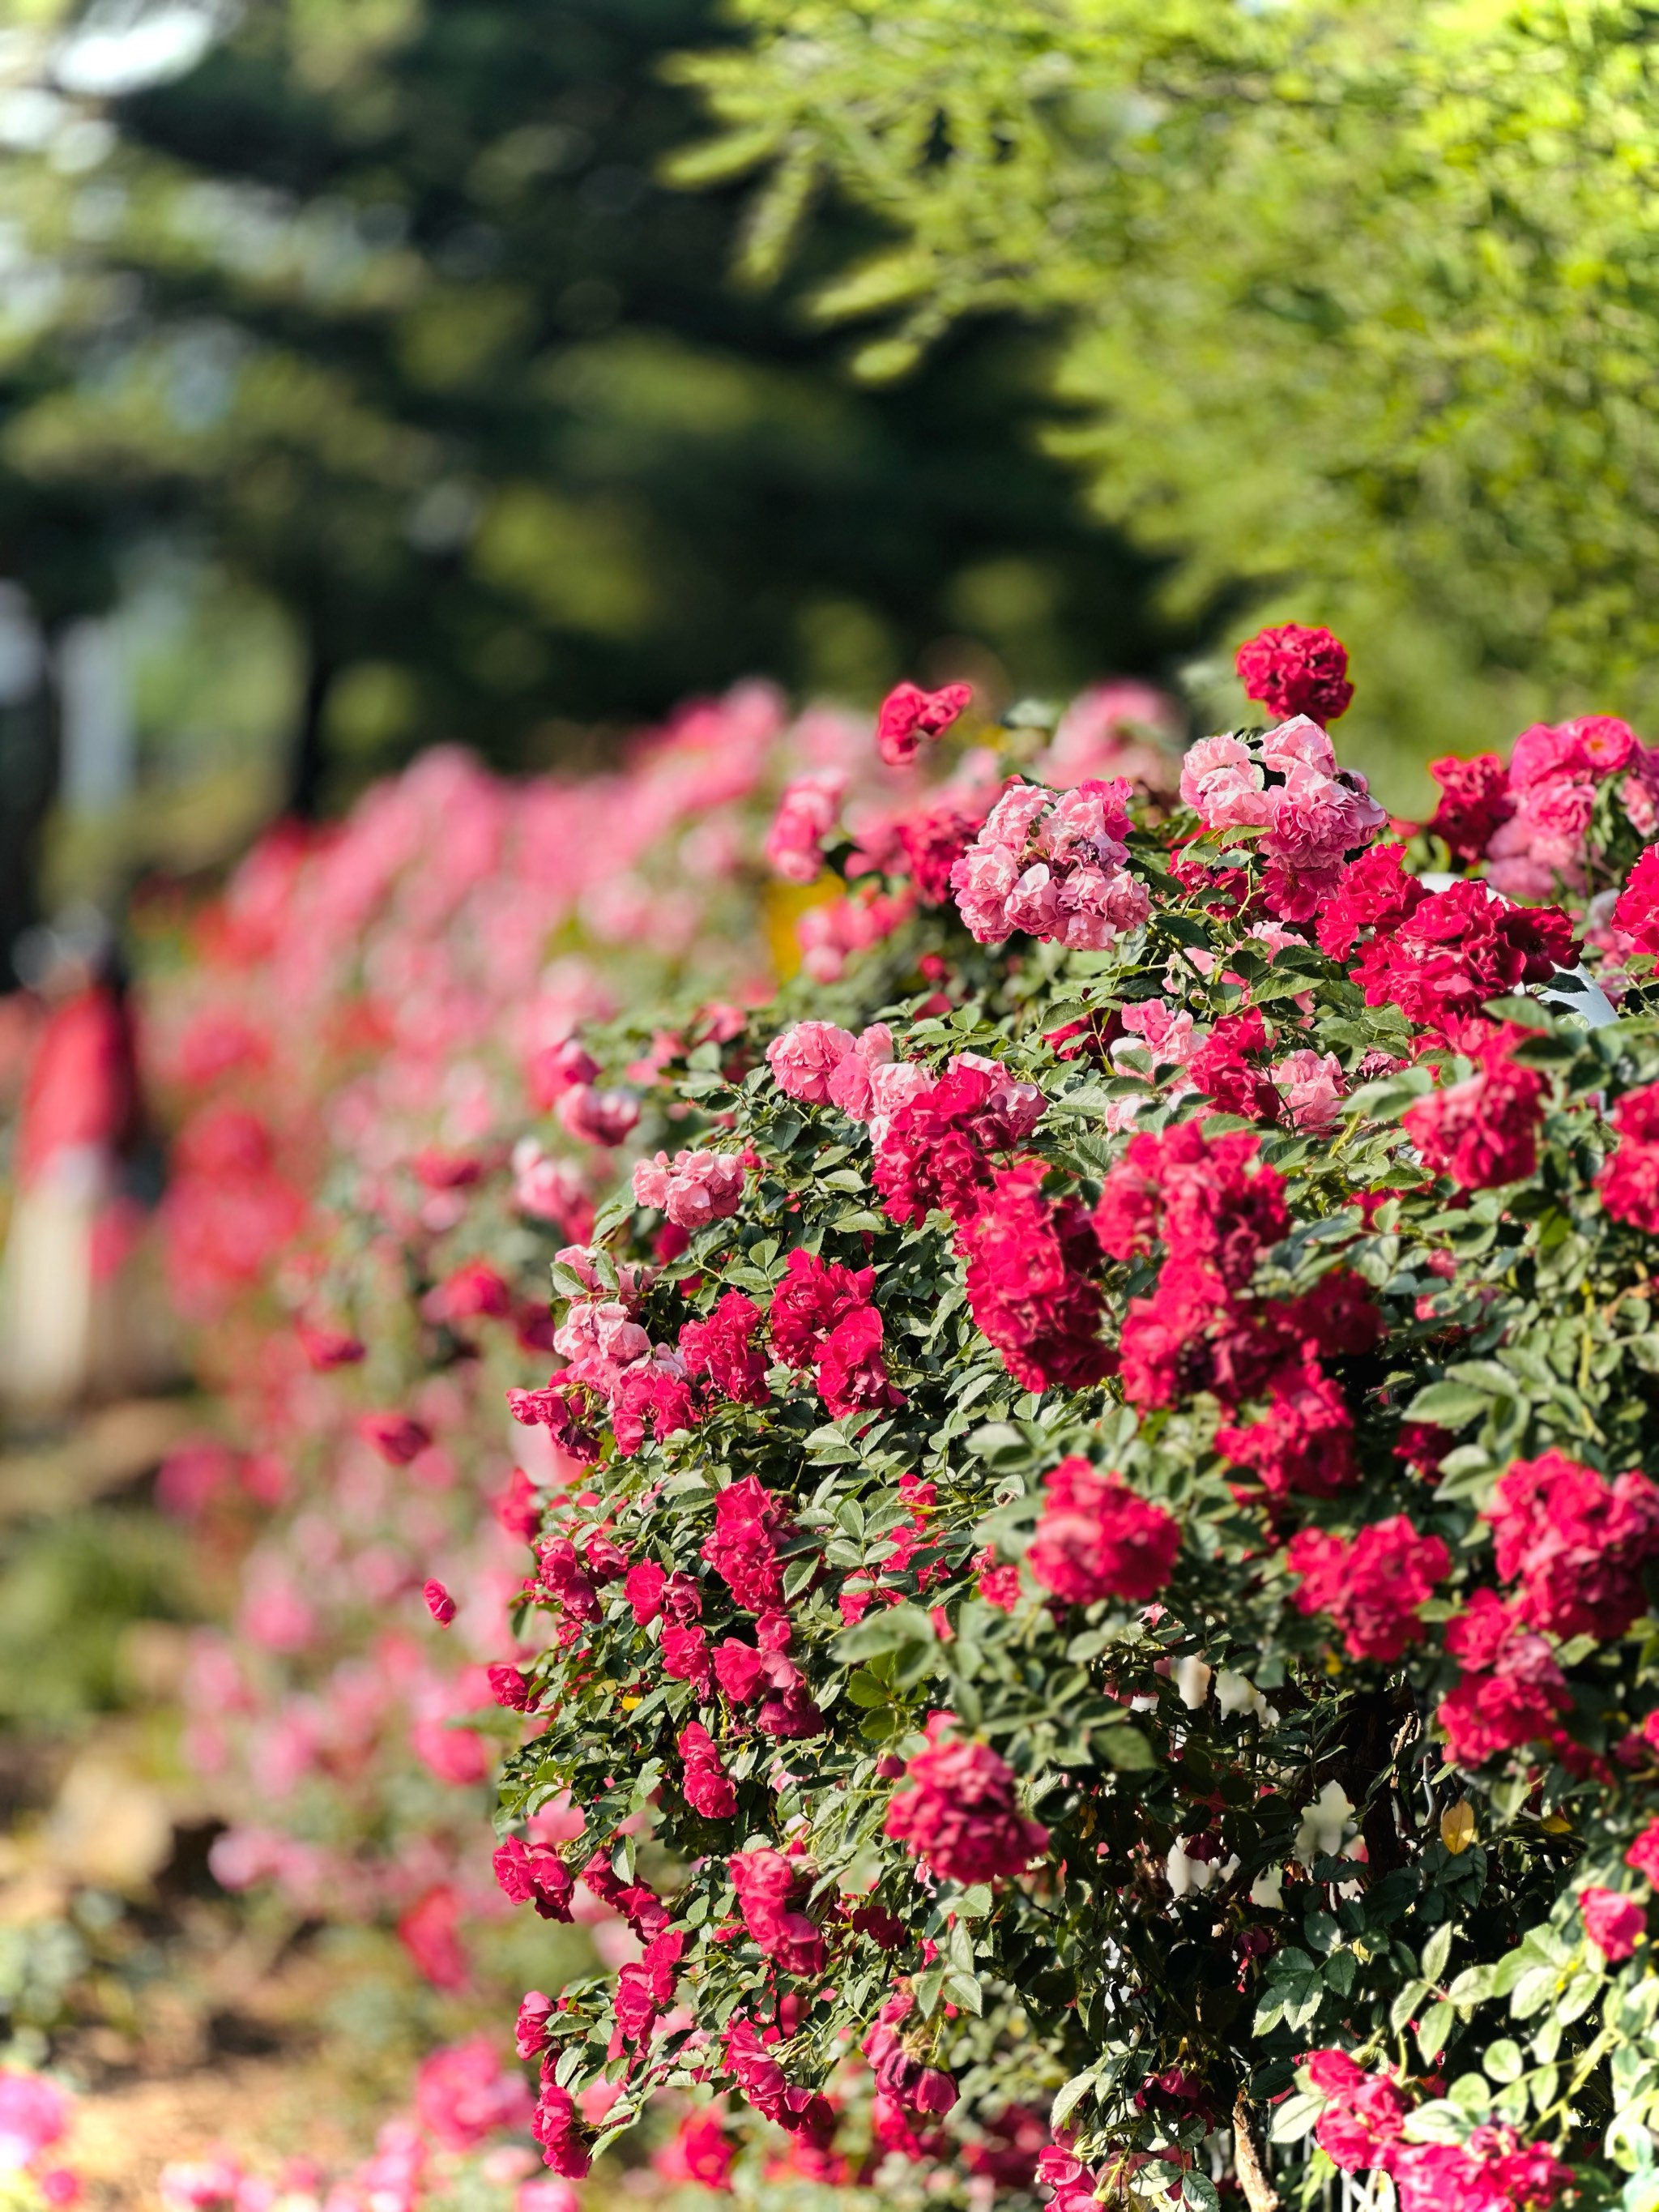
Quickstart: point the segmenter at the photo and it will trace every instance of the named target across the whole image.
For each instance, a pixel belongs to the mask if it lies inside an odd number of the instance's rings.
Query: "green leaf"
[[[933,1644],[936,1639],[933,1623],[927,1613],[915,1605],[902,1604],[890,1607],[842,1632],[835,1639],[835,1654],[839,1663],[849,1665],[915,1644]]]
[[[1417,2033],[1418,2045],[1424,2064],[1431,2065],[1444,2047],[1455,2021],[1455,2008],[1449,2002],[1442,2001],[1434,2004],[1419,2024]]]
[[[1058,2132],[1081,2102],[1096,2087],[1096,2075],[1091,2069],[1071,2077],[1055,2094],[1051,2108],[1050,2128]]]
[[[1421,1970],[1425,1981],[1437,1984],[1443,1975],[1449,1958],[1454,1931],[1453,1923],[1447,1922],[1434,1931],[1424,1947],[1421,1957]]]
[[[1096,1741],[1096,1747],[1107,1763],[1119,1771],[1132,1772],[1150,1771],[1158,1764],[1156,1750],[1139,1730],[1130,1725],[1117,1725],[1106,1729]]]
[[[1530,1966],[1521,1975],[1510,1994],[1510,2008],[1512,2017],[1519,2021],[1529,2018],[1550,2002],[1555,1993],[1559,1977],[1554,1966],[1545,1964]]]
[[[1503,2084],[1515,2081],[1523,2070],[1524,2058],[1518,2044],[1510,2038],[1501,2038],[1490,2045],[1483,2057],[1482,2064],[1486,2074],[1492,2082]]]
[[[1417,1394],[1405,1411],[1408,1420],[1430,1422],[1454,1431],[1488,1413],[1492,1407],[1488,1395],[1456,1382],[1443,1381],[1432,1383]]]
[[[1275,2143],[1291,2144],[1302,2140],[1312,2130],[1323,2111],[1328,2099],[1322,2094],[1312,2092],[1297,2092],[1285,2100],[1275,2111],[1270,2130],[1270,2140]]]

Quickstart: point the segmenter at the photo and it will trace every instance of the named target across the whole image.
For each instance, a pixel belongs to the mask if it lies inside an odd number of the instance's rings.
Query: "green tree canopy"
[[[690,181],[767,172],[754,228],[779,239],[829,180],[887,226],[888,242],[818,289],[820,314],[868,325],[858,364],[872,379],[901,374],[963,314],[1012,309],[1066,320],[1056,390],[1067,415],[1054,441],[1085,469],[1097,510],[1177,563],[1170,604],[1192,611],[1225,579],[1249,579],[1262,599],[1372,635],[1406,630],[1415,661],[1509,673],[1528,705],[1577,692],[1628,708],[1651,705],[1659,623],[1659,443],[1650,394],[1656,337],[1659,81],[1653,11],[1622,0],[1443,0],[1408,9],[1364,0],[1249,6],[1182,0],[735,0],[749,43],[684,63],[721,127],[679,164]]]

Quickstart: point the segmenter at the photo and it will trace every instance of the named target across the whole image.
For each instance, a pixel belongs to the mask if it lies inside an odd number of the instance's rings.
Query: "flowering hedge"
[[[162,1230],[174,1297],[198,1321],[198,1370],[220,1401],[216,1428],[174,1453],[161,1474],[162,1503],[195,1525],[215,1586],[234,1547],[240,1584],[232,1619],[198,1635],[187,1682],[187,1754],[229,1826],[213,1849],[215,1871],[234,1888],[276,1893],[295,1921],[368,1922],[396,1936],[419,1979],[398,2001],[419,2042],[467,2035],[536,1974],[557,1978],[594,1955],[577,1933],[550,1952],[538,1923],[517,1925],[483,1847],[489,1778],[514,1717],[491,1704],[491,1674],[532,1658],[509,1618],[543,1490],[574,1471],[545,1435],[513,1429],[503,1394],[547,1373],[547,1263],[630,1170],[633,1146],[676,1147],[678,1109],[659,1071],[673,1035],[713,1036],[771,995],[773,948],[827,984],[905,922],[908,901],[823,880],[814,824],[850,821],[879,847],[919,815],[982,809],[988,756],[914,761],[921,739],[884,765],[865,720],[817,708],[790,722],[766,687],[746,685],[634,743],[611,775],[506,786],[456,754],[434,755],[369,794],[345,822],[309,838],[280,830],[253,853],[166,965],[152,957],[145,1014],[152,1078],[181,1125]],[[450,2078],[495,2080],[470,2035],[454,2067],[425,2076],[376,2160],[337,2189],[337,2203],[448,2204],[444,2168],[489,2129],[436,2121]],[[1156,781],[1173,771],[1129,726],[1167,719],[1166,704],[1136,686],[1088,693],[1052,729],[1030,725],[1023,742],[1066,774],[1124,761]],[[584,1890],[575,1912],[613,1966],[631,1940],[614,1907]],[[662,1008],[662,1029],[629,1044],[604,1025],[620,1006]],[[477,2200],[546,2212],[501,2151],[501,2191]],[[581,1818],[555,1802],[530,1824],[536,1842],[568,1840]],[[500,2116],[513,2101],[495,2088],[463,2101]],[[605,1067],[573,1036],[581,1022]]]
[[[1235,2184],[1260,2212],[1303,2156],[1310,2185],[1341,2168],[1390,2176],[1405,2209],[1652,2199],[1650,2131],[1659,2114],[1649,1905],[1659,1876],[1659,1719],[1648,1581],[1659,1556],[1659,1034],[1639,1015],[1593,1027],[1575,973],[1583,924],[1561,904],[1630,884],[1589,917],[1589,958],[1637,1006],[1659,941],[1652,827],[1659,759],[1603,719],[1528,732],[1509,770],[1446,765],[1447,805],[1420,835],[1392,832],[1362,780],[1338,765],[1326,726],[1348,702],[1345,656],[1323,633],[1273,635],[1241,655],[1251,690],[1282,718],[1187,756],[1178,795],[1000,770],[876,835],[848,833],[832,799],[797,799],[773,839],[801,876],[824,862],[905,918],[837,980],[793,982],[775,1009],[658,1046],[661,1123],[672,1146],[557,1256],[553,1348],[560,1364],[512,1409],[557,1449],[518,1616],[523,1656],[492,1683],[526,1718],[507,1762],[495,1870],[503,1891],[550,1921],[602,1899],[626,1917],[637,1955],[550,1996],[532,1993],[518,2017],[519,2051],[541,2068],[534,2130],[556,2172],[575,2177],[666,2089],[692,2100],[681,2154],[691,2172],[878,2177],[884,2194],[1031,2191],[1074,2211],[1127,2189],[1214,2210]],[[962,702],[924,693],[884,712],[883,746],[931,745]],[[1488,878],[1446,879],[1444,866],[1492,859]]]

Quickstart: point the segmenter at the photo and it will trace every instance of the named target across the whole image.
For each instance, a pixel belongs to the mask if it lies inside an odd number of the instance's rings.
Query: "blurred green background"
[[[50,802],[54,720],[84,729],[45,849],[47,896],[110,895],[137,868],[210,866],[278,807],[327,811],[425,743],[460,739],[506,769],[595,758],[628,727],[753,671],[802,690],[866,701],[902,673],[965,665],[998,688],[1064,690],[1103,671],[1163,669],[1199,634],[1152,605],[1156,562],[1086,515],[1072,472],[1035,438],[1048,353],[1042,332],[1008,316],[961,331],[912,380],[873,391],[845,373],[845,344],[802,312],[810,283],[876,234],[851,209],[833,215],[797,273],[767,287],[733,276],[740,188],[690,195],[659,181],[659,161],[701,127],[691,95],[663,81],[668,55],[727,35],[708,0],[268,0],[240,11],[183,4],[16,8],[0,58],[0,546],[19,669],[9,702],[0,627],[0,726],[9,852],[24,852]],[[44,695],[26,667],[30,622],[46,634]]]
[[[0,11],[0,955],[37,909],[78,892],[110,902],[145,868],[211,869],[276,811],[326,812],[428,742],[459,738],[510,769],[601,759],[629,726],[748,672],[865,703],[899,674],[968,673],[1002,696],[1144,674],[1185,694],[1197,722],[1239,711],[1225,648],[1263,618],[1331,622],[1353,647],[1360,690],[1344,748],[1401,810],[1423,803],[1431,754],[1500,744],[1534,716],[1650,708],[1659,630],[1659,453],[1650,391],[1659,290],[1659,33],[1628,0],[8,0]]]

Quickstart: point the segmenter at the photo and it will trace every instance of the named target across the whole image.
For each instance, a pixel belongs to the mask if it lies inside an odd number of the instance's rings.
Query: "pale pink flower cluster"
[[[1624,722],[1611,717],[1591,716],[1559,726],[1534,725],[1516,738],[1508,770],[1508,790],[1513,811],[1493,829],[1486,848],[1488,880],[1508,896],[1527,902],[1554,899],[1560,890],[1583,890],[1586,839],[1599,787],[1608,777],[1626,771],[1620,795],[1638,834],[1650,835],[1656,818],[1656,788],[1659,787],[1659,757],[1647,752]]]
[[[818,982],[839,981],[850,957],[886,939],[915,910],[915,897],[906,890],[895,895],[861,887],[854,894],[809,908],[796,922],[796,933],[805,972]]]
[[[662,1211],[672,1223],[690,1231],[734,1214],[741,1202],[744,1181],[744,1162],[737,1154],[681,1150],[671,1159],[661,1151],[652,1159],[641,1159],[634,1169],[633,1190],[637,1203]]]
[[[787,1094],[812,1103],[829,1103],[869,1128],[872,1146],[879,1149],[899,1109],[933,1091],[944,1076],[971,1069],[1000,1079],[982,1109],[1006,1123],[1016,1142],[1033,1127],[1048,1103],[1038,1086],[1012,1078],[1000,1062],[973,1052],[954,1056],[939,1077],[921,1062],[895,1060],[891,1030],[885,1023],[872,1024],[856,1037],[835,1024],[808,1021],[795,1024],[775,1041],[767,1054],[776,1081]]]
[[[1095,777],[1117,775],[1158,793],[1173,793],[1179,772],[1180,708],[1169,696],[1144,683],[1115,680],[1091,687],[1069,703],[1055,728],[1052,742],[1036,765],[1036,771],[1046,783],[1063,788]]]
[[[1364,775],[1339,769],[1330,738],[1322,726],[1303,714],[1278,726],[1254,741],[1227,734],[1201,739],[1186,753],[1179,793],[1208,830],[1262,829],[1260,852],[1291,873],[1326,874],[1352,852],[1364,847],[1387,824],[1387,811],[1371,797]]]
[[[766,857],[775,873],[787,882],[811,884],[823,870],[822,842],[834,829],[847,787],[847,776],[836,769],[824,769],[799,778],[786,785],[766,840]]]
[[[520,1211],[534,1218],[553,1222],[571,1236],[584,1237],[591,1227],[593,1208],[580,1172],[572,1161],[546,1153],[535,1138],[528,1135],[516,1142],[510,1159],[514,1176],[514,1202]]]
[[[1001,942],[1018,929],[1077,950],[1102,950],[1145,921],[1152,908],[1147,887],[1127,869],[1129,785],[1120,778],[1110,782],[1088,781],[1058,795],[1039,785],[1014,785],[996,803],[975,842],[953,866],[951,879],[959,912],[974,937],[981,943]]]
[[[1285,1103],[1285,1119],[1290,1127],[1305,1134],[1324,1134],[1333,1129],[1340,1117],[1340,1101],[1343,1095],[1342,1070],[1335,1054],[1319,1054],[1308,1048],[1299,1048],[1271,1066],[1271,1076]]]

